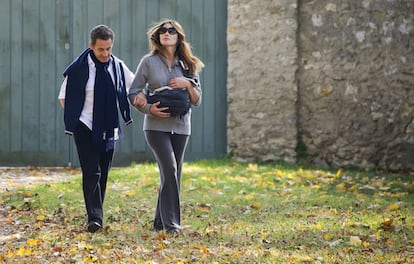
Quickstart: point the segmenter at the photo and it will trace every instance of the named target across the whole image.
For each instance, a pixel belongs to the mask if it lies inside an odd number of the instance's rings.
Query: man
[[[122,61],[112,55],[112,49],[114,42],[114,33],[107,25],[98,25],[91,29],[89,47],[80,54],[64,71],[64,79],[60,90],[59,99],[64,111],[65,133],[74,136],[82,173],[82,183],[84,199],[88,218],[87,231],[94,233],[103,227],[103,205],[108,175],[113,157],[115,142],[118,138],[120,131],[118,109],[126,125],[132,122],[129,106],[126,95],[134,77],[134,75]]]

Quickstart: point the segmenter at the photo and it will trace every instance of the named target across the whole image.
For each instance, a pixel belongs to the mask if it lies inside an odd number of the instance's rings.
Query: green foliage
[[[247,164],[225,160],[203,160],[184,164],[181,193],[183,233],[177,236],[151,231],[159,180],[157,165],[152,163],[136,164],[123,168],[113,168],[110,175],[105,203],[105,219],[104,228],[101,232],[90,234],[85,232],[85,217],[80,175],[65,182],[42,184],[26,188],[14,189],[0,196],[4,230],[0,232],[0,262],[13,263],[27,262],[40,263],[48,262],[149,263],[412,263],[414,259],[414,222],[413,217],[414,187],[411,175],[383,174],[374,172],[344,171],[325,171],[282,164]]]

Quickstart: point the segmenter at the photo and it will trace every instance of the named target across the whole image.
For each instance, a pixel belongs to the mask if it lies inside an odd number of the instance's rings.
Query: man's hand
[[[147,103],[146,97],[144,93],[142,92],[141,92],[135,96],[134,101],[133,103],[134,107],[139,108],[144,108]]]

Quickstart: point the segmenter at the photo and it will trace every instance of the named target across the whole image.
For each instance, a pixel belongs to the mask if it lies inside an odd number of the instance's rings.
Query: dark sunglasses
[[[158,30],[158,33],[161,34],[165,34],[167,32],[171,35],[175,35],[177,32],[177,30],[173,27],[168,28],[164,27],[160,27]]]

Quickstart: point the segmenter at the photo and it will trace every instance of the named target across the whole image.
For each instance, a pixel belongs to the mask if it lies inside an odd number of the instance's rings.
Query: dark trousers
[[[156,131],[145,131],[146,139],[154,154],[157,161],[160,172],[160,190],[159,190],[154,222],[154,229],[159,230],[163,229],[167,231],[175,230],[180,228],[180,201],[179,194],[180,190],[182,166],[184,157],[184,153],[188,142],[189,136],[185,135],[174,134],[166,132]]]
[[[74,133],[74,137],[81,167],[82,173],[82,183],[84,199],[88,218],[88,222],[93,221],[103,224],[103,204],[105,196],[108,174],[111,164],[113,156],[113,149],[106,152],[101,152],[92,144],[92,131],[80,121],[78,126]]]

